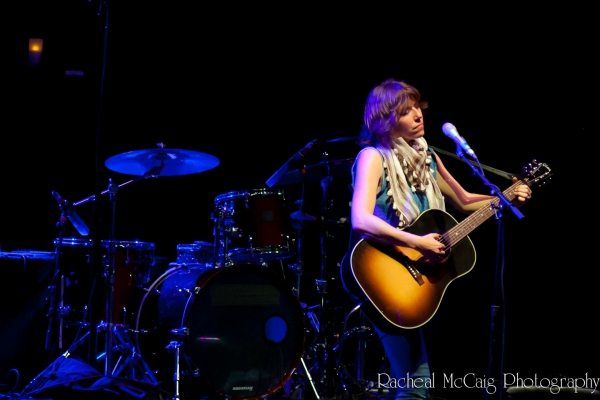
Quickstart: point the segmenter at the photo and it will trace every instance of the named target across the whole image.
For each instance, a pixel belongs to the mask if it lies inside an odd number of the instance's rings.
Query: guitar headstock
[[[522,178],[523,182],[530,186],[536,185],[540,186],[544,186],[549,183],[550,179],[553,174],[549,166],[545,163],[540,163],[534,159],[524,167],[523,165],[523,174],[524,178]]]

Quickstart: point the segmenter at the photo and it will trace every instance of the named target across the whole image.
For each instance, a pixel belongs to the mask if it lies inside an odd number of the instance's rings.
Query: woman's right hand
[[[416,249],[427,259],[435,260],[441,257],[445,256],[445,245],[440,242],[441,238],[441,235],[437,233],[432,233],[421,236],[418,236],[418,240],[416,242]]]

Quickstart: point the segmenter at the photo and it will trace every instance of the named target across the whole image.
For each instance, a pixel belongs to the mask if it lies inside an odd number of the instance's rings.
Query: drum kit
[[[63,354],[25,388],[24,394],[30,395],[47,387],[49,372],[90,343],[98,351],[86,360],[91,364],[100,362],[105,376],[126,378],[156,386],[171,379],[173,399],[181,399],[183,389],[189,394],[198,389],[200,398],[208,394],[236,399],[260,399],[285,391],[289,395],[313,398],[329,397],[341,387],[348,395],[348,386],[360,384],[363,391],[374,380],[369,376],[385,368],[385,358],[371,330],[362,318],[356,327],[347,327],[351,313],[328,297],[338,266],[328,265],[327,244],[333,235],[327,230],[330,225],[349,233],[347,209],[333,218],[327,213],[339,199],[331,199],[331,182],[347,177],[342,190],[347,190],[353,158],[329,159],[324,151],[321,160],[312,164],[301,163],[316,139],[291,158],[267,182],[268,188],[232,191],[215,196],[212,217],[214,242],[197,241],[177,245],[177,257],[156,279],[153,273],[156,246],[153,242],[117,241],[112,233],[107,240],[63,238],[61,229],[55,242],[56,270],[48,322],[47,348],[56,341]],[[161,143],[158,148],[128,152],[106,159],[105,166],[113,171],[137,177],[120,185],[111,184],[100,196],[107,195],[111,198],[112,214],[110,232],[114,232],[116,195],[119,189],[142,179],[200,173],[216,167],[220,161],[212,155],[194,151],[167,148]],[[318,226],[318,259],[320,270],[314,281],[318,305],[307,305],[300,291],[306,255],[316,253],[305,251],[304,226]],[[82,236],[89,235],[89,229],[75,211],[77,206],[97,199],[97,194],[72,204],[53,191],[62,212],[59,227],[69,220]],[[321,186],[316,212],[307,209],[306,188],[313,183]],[[291,212],[287,195],[289,187],[300,187],[301,198],[294,202],[300,209]],[[101,310],[94,310],[96,285],[102,287]],[[65,332],[71,327],[77,328],[70,346],[65,348]],[[340,309],[343,322],[342,330],[331,323]],[[371,349],[368,362],[362,350],[367,344]],[[345,142],[352,138],[340,138],[326,143]],[[349,209],[349,197],[340,203]],[[342,343],[348,354],[341,356]],[[92,265],[89,269],[81,268],[81,264]],[[345,249],[346,241],[336,246]]]

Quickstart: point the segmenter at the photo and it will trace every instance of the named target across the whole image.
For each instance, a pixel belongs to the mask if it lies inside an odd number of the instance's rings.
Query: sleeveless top
[[[364,295],[353,276],[350,270],[349,260],[352,250],[362,237],[351,229],[349,244],[346,255],[340,264],[340,275],[343,287],[351,296],[355,303],[364,300]],[[388,171],[384,168],[381,182],[381,186],[376,195],[376,204],[373,214],[393,226],[398,227],[399,218],[396,214],[388,195],[389,183],[386,177]],[[429,209],[429,203],[425,193],[421,191],[411,193],[421,213]],[[437,164],[433,156],[430,167],[433,175],[437,180]],[[358,162],[355,161],[352,167],[352,183],[354,186],[354,179]],[[375,149],[380,153],[383,167],[384,158],[382,154],[374,147],[369,146],[362,149],[358,154],[368,148]]]
[[[389,183],[387,179],[387,170],[383,168],[381,187],[377,193],[376,204],[373,214],[393,226],[398,226],[399,218],[397,215],[387,194],[389,190]],[[424,192],[419,191],[411,193],[421,213],[429,209],[429,202]],[[360,238],[355,232],[351,232],[351,239],[349,245],[348,251],[351,251]],[[437,164],[434,157],[432,157],[432,161],[430,166],[433,175],[437,180]],[[357,166],[357,162],[355,161],[352,167],[352,180],[353,186]],[[359,152],[358,154],[368,148],[374,149],[378,151],[375,147],[366,147]],[[383,155],[380,153],[382,161],[382,166],[384,160]],[[433,154],[433,150],[429,149]]]

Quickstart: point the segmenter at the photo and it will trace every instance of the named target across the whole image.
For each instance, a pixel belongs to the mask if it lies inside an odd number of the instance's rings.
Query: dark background
[[[522,209],[523,220],[505,212],[505,253],[496,252],[497,224],[492,219],[470,235],[477,250],[477,267],[451,285],[429,331],[435,338],[430,346],[432,367],[440,374],[486,374],[490,311],[497,257],[502,261],[506,319],[505,372],[540,377],[555,375],[600,377],[598,336],[595,327],[598,306],[594,198],[591,168],[596,122],[597,62],[595,58],[597,31],[586,8],[514,10],[497,7],[468,9],[359,7],[339,9],[291,5],[281,8],[250,6],[151,5],[147,2],[108,2],[103,9],[97,1],[25,2],[9,7],[4,20],[12,20],[3,59],[2,102],[4,155],[0,160],[3,181],[1,251],[52,251],[60,215],[52,190],[74,203],[107,189],[110,179],[118,185],[136,177],[107,169],[104,160],[131,150],[154,149],[159,141],[171,148],[202,152],[218,157],[219,166],[201,173],[136,181],[118,190],[114,223],[116,240],[154,243],[156,256],[173,262],[178,244],[213,240],[215,197],[230,192],[266,188],[266,180],[309,141],[320,139],[306,158],[307,164],[351,158],[357,153],[351,141],[326,141],[358,135],[364,102],[370,88],[391,76],[418,86],[430,106],[425,117],[429,144],[454,153],[454,144],[441,132],[442,123],[451,121],[475,151],[481,164],[514,174],[533,159],[548,163],[554,174],[550,186],[535,188],[532,201]],[[77,206],[77,214],[90,225],[97,217],[99,237],[107,239],[112,216],[107,196],[103,196],[95,216],[91,202]],[[443,162],[468,191],[489,192],[466,164],[442,154]],[[319,234],[312,230],[306,246],[307,276],[320,276]],[[41,65],[29,67],[27,49],[30,36],[45,39]],[[345,174],[333,194],[337,214],[345,214],[348,196]],[[322,195],[317,182],[306,187],[307,207],[315,210]],[[301,196],[301,186],[297,184],[283,187],[290,211]],[[336,258],[345,244],[342,228],[326,250]],[[507,178],[487,171],[486,177],[502,188],[510,186]],[[65,237],[79,237],[70,222],[66,224]],[[306,302],[316,301],[309,281]],[[83,76],[65,75],[65,71],[83,71]],[[446,389],[438,394],[450,397],[456,392]],[[335,259],[326,274],[335,275]],[[34,356],[42,360],[47,356],[42,350]],[[466,392],[479,397],[475,388]]]

